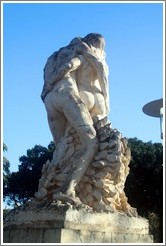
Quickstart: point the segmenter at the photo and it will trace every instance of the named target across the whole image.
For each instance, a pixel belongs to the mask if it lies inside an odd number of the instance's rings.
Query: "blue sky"
[[[106,58],[110,71],[109,75],[110,97],[110,111],[109,118],[113,128],[117,128],[121,132],[124,137],[131,138],[136,137],[143,141],[161,142],[160,135],[160,126],[159,119],[147,116],[142,111],[142,107],[149,102],[163,97],[163,6],[159,0],[158,2],[138,3],[117,3],[108,2],[106,3],[89,2],[83,3],[60,3],[56,2],[48,3],[14,3],[12,2],[3,4],[3,140],[9,148],[5,155],[9,160],[11,164],[10,171],[16,171],[19,164],[19,157],[26,154],[27,149],[31,149],[36,143],[46,147],[52,139],[48,126],[46,112],[40,96],[43,85],[43,69],[47,59],[52,53],[62,47],[67,45],[74,37],[79,36],[83,37],[92,32],[96,32],[100,33],[104,36],[106,43]]]

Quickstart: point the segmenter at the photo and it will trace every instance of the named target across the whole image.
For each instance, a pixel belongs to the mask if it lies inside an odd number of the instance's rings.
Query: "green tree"
[[[7,186],[8,180],[10,173],[10,163],[8,159],[4,156],[3,157],[3,185],[6,186]],[[3,143],[3,150],[4,152],[7,151],[7,147],[5,143]]]
[[[130,172],[126,181],[125,187],[125,191],[128,198],[129,202],[132,206],[137,208],[139,215],[148,218],[152,220],[155,216],[159,218],[159,222],[160,224],[158,228],[158,234],[156,240],[162,241],[162,234],[163,202],[163,147],[161,143],[156,143],[148,142],[146,143],[136,138],[132,138],[127,140],[131,149],[132,159],[129,166],[130,168]]]
[[[38,182],[41,177],[41,171],[43,164],[45,164],[48,159],[51,161],[54,148],[54,144],[52,142],[48,145],[48,149],[40,145],[35,145],[32,149],[28,149],[27,151],[27,155],[24,155],[19,158],[20,165],[18,167],[19,170],[16,172],[12,172],[9,178],[8,187],[4,190],[4,194],[6,198],[8,205],[14,204],[16,206],[23,204],[27,201],[32,197],[33,197],[38,188]]]

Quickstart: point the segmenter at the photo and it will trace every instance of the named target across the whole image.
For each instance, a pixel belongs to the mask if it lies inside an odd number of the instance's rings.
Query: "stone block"
[[[126,234],[128,233],[112,233],[112,241],[110,242],[115,243],[138,243],[136,242],[143,243],[152,243],[153,241],[153,239],[151,235],[140,234],[132,233]]]
[[[48,228],[50,229],[45,229],[44,233],[43,234],[43,243],[50,243],[61,242],[61,232],[62,230],[58,228]]]
[[[146,219],[139,217],[131,217],[115,213],[95,212],[83,208],[81,209],[73,209],[75,208],[61,206],[57,207],[55,205],[44,209],[36,211],[28,210],[13,211],[4,224],[4,243],[152,243],[153,239],[151,235],[149,235],[149,227],[148,222]]]

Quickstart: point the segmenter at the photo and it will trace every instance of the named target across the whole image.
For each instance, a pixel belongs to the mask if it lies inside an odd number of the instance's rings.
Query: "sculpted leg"
[[[49,93],[45,99],[45,101],[44,101],[47,113],[47,115],[49,126],[51,132],[54,140],[55,146],[57,145],[61,138],[62,136],[63,138],[66,128],[67,122],[66,118],[62,112],[58,111],[54,105],[52,103],[52,93]],[[56,103],[55,104],[56,106]]]
[[[54,140],[55,146],[57,145],[61,138],[62,136],[63,138],[66,128],[67,122],[63,114],[57,111],[56,112],[55,110],[53,115],[48,112],[47,114],[50,130],[52,134]]]
[[[79,136],[82,143],[82,147],[78,155],[77,154],[78,158],[75,161],[74,166],[69,173],[66,181],[64,186],[54,194],[53,198],[56,200],[68,201],[72,199],[73,203],[78,203],[78,202],[75,196],[75,188],[82,178],[86,170],[93,159],[98,147],[98,142],[96,136],[96,132],[93,126],[92,118],[91,117],[84,103],[76,96],[70,95],[68,102],[64,107],[64,113],[67,119],[70,124],[77,132]]]

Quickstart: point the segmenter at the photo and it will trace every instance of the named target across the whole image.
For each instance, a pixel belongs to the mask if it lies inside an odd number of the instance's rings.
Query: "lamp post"
[[[160,131],[161,139],[163,139],[163,99],[161,98],[162,99],[155,100],[148,103],[144,105],[142,109],[145,114],[149,116],[160,118]]]

